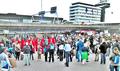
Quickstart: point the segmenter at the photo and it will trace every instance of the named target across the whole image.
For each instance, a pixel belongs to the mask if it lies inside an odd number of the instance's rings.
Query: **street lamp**
[[[50,13],[53,14],[55,14],[57,17],[57,21],[59,25],[59,23],[57,11],[57,7],[55,6],[53,7],[51,7]],[[55,22],[55,18],[54,16],[53,23],[54,25]]]
[[[42,10],[42,0],[41,1],[41,12]]]

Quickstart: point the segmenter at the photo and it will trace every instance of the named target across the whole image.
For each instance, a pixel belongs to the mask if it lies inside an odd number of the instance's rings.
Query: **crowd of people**
[[[57,60],[58,59],[62,62],[65,58],[65,66],[68,67],[69,67],[70,62],[72,62],[75,57],[77,62],[81,62],[83,64],[88,64],[86,63],[90,61],[90,56],[93,54],[95,54],[95,58],[93,60],[96,62],[100,62],[100,64],[106,64],[106,59],[107,55],[109,57],[110,65],[110,71],[120,71],[120,50],[120,36],[118,35],[114,35],[108,36],[105,34],[100,35],[99,33],[94,34],[90,35],[86,33],[77,33],[75,34],[42,34],[38,36],[34,34],[24,34],[27,36],[25,37],[17,34],[17,36],[11,37],[7,35],[8,36],[3,36],[8,39],[7,40],[3,40],[3,38],[0,42],[0,67],[2,71],[10,71],[10,69],[14,67],[13,64],[11,64],[10,58],[13,58],[17,60],[15,61],[23,60],[25,66],[27,66],[31,65],[31,60],[34,60],[35,58],[34,54],[38,53],[37,54],[37,59],[39,60],[43,57],[40,55],[44,55],[45,62],[54,62],[55,60],[55,56],[57,56]],[[99,56],[100,54],[100,58]],[[55,55],[56,54],[58,55]]]

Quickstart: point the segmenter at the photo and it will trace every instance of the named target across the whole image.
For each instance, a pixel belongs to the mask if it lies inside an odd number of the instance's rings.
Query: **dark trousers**
[[[45,57],[45,62],[47,62],[48,54],[48,52],[46,52],[44,53]]]
[[[42,54],[38,53],[38,59],[41,59],[41,55]]]
[[[101,64],[104,63],[105,65],[106,61],[106,57],[105,53],[101,53]]]
[[[20,52],[15,52],[16,56],[16,60],[19,60],[20,54]]]
[[[99,54],[97,52],[95,55],[95,61],[99,61]]]
[[[118,66],[114,66],[115,71],[119,71],[118,68]]]
[[[66,63],[65,63],[68,68],[69,65],[69,61],[70,57],[69,59],[70,55],[70,51],[66,51],[65,53]]]
[[[30,55],[30,59],[33,60],[34,60],[33,52],[31,52]]]
[[[70,60],[72,63],[72,55],[70,53]]]
[[[59,50],[59,57],[60,61],[63,61],[63,54],[64,50]]]
[[[53,63],[54,61],[54,51],[55,50],[51,49],[49,51],[49,62],[51,62],[51,58]]]
[[[119,71],[118,66],[114,66],[110,65],[110,71]]]

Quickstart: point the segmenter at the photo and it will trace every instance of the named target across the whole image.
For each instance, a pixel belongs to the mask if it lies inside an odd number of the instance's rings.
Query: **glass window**
[[[23,23],[32,23],[32,20],[30,19],[23,19]]]
[[[18,20],[16,19],[0,19],[0,21],[5,22],[18,22]]]

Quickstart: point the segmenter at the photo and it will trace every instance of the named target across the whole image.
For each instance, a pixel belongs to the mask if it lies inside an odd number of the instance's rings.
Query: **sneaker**
[[[24,64],[24,66],[27,66],[27,64]]]
[[[68,67],[69,67],[68,63],[65,63],[65,66]]]

